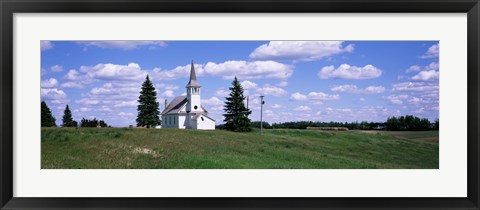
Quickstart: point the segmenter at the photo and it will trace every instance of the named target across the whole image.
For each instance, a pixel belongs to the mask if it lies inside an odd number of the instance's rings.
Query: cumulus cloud
[[[156,88],[160,89],[163,88],[167,90],[175,90],[179,88],[179,86],[168,84],[160,83],[156,85]]]
[[[55,72],[60,72],[64,70],[62,66],[58,65],[53,65],[55,66],[50,67],[50,71]]]
[[[115,101],[113,106],[116,107],[136,107],[138,106],[138,102],[135,100],[131,100],[133,101]]]
[[[173,91],[171,90],[168,90],[164,91],[161,95],[161,96],[168,97],[174,97],[175,96]]]
[[[60,90],[56,88],[41,88],[41,98],[47,100],[52,100],[63,99],[67,97],[67,96],[63,90]]]
[[[436,44],[430,47],[429,48],[424,54],[419,57],[425,59],[428,58],[435,58],[439,57],[439,43]]]
[[[273,61],[256,61],[252,62],[242,61],[226,61],[226,62],[218,64],[212,62],[208,62],[204,67],[206,75],[220,76],[224,79],[233,79],[234,75],[241,79],[258,79],[262,78],[283,79],[289,78],[293,74],[292,66],[280,63]]]
[[[89,77],[89,76],[85,74],[81,74],[81,73],[74,69],[70,69],[67,74],[65,74],[63,78],[70,81],[64,83],[63,82],[61,86],[65,88],[83,88],[86,87],[84,86],[93,82],[93,79]]]
[[[269,43],[261,45],[252,52],[249,57],[253,59],[260,60],[293,60],[312,61],[319,60],[323,58],[346,52],[353,52],[353,45],[348,45],[343,48],[343,41],[270,41]]]
[[[219,89],[215,91],[215,96],[220,97],[228,97],[230,93],[230,92],[224,89]]]
[[[160,41],[134,41],[128,40],[130,41],[94,41],[76,42],[78,43],[87,46],[92,46],[102,48],[113,49],[117,49],[128,50],[137,49],[144,46],[150,47],[163,47],[167,45],[166,42]]]
[[[277,86],[281,87],[285,87],[288,86],[288,82],[287,81],[283,81],[279,83],[278,82]]]
[[[282,108],[282,106],[278,104],[274,104],[270,107],[276,109]]]
[[[271,61],[257,61],[252,62],[232,60],[221,63],[208,62],[206,65],[194,64],[197,76],[216,76],[230,80],[237,76],[240,80],[251,79],[259,79],[263,78],[280,79],[285,79],[290,77],[293,73],[293,66]],[[152,74],[157,80],[174,80],[180,78],[185,78],[189,76],[191,65],[187,64],[188,65],[180,66],[170,70],[163,70],[159,68],[153,69]]]
[[[301,106],[294,108],[294,111],[311,111],[311,108],[307,106]]]
[[[223,105],[223,101],[216,97],[212,97],[208,99],[203,99],[202,98],[201,103],[206,105],[209,106],[216,106]]]
[[[101,101],[92,99],[85,98],[78,100],[75,101],[75,103],[78,103],[84,105],[95,105],[101,103],[99,102]]]
[[[311,92],[306,96],[311,100],[336,100],[340,99],[340,96],[338,94],[334,95],[330,95],[322,92]]]
[[[347,64],[343,64],[336,68],[333,65],[324,67],[321,70],[318,74],[318,76],[322,79],[336,78],[345,79],[370,79],[380,77],[383,71],[379,69],[372,65],[367,65],[363,67],[361,67],[351,66]]]
[[[280,96],[287,94],[287,93],[288,92],[283,89],[278,87],[267,85],[264,86],[256,89],[256,92],[259,94],[265,95]]]
[[[134,63],[130,63],[127,65],[120,65],[108,63],[106,64],[98,64],[94,66],[84,66],[80,67],[80,71],[85,73],[90,78],[94,79],[113,80],[141,80],[145,79],[146,75],[145,71],[141,69],[140,65]]]
[[[57,86],[58,82],[55,78],[49,78],[51,79],[41,81],[41,88],[52,88]]]
[[[302,94],[298,92],[292,94],[291,95],[290,99],[296,101],[302,100],[306,100],[307,98],[307,96]]]
[[[359,88],[355,85],[341,85],[337,86],[332,86],[331,89],[332,91],[337,92],[345,92],[359,94],[376,94],[385,92],[385,88],[382,86],[368,86],[367,88],[363,89]]]
[[[53,44],[49,41],[42,41],[40,42],[41,50],[44,51],[45,51],[53,48]]]
[[[246,80],[244,81],[243,81],[240,83],[243,89],[252,89],[257,88],[257,84],[253,82]]]
[[[118,113],[118,116],[123,117],[132,117],[135,115],[133,113],[129,113],[122,112]]]
[[[402,82],[404,83],[399,83],[391,85],[393,86],[392,91],[407,91],[424,92],[428,92],[437,91],[440,89],[439,88],[438,84],[434,84],[423,82]]]
[[[290,100],[296,101],[305,100],[319,101],[328,100],[336,100],[340,99],[340,96],[338,94],[334,95],[330,95],[322,92],[310,92],[309,94],[305,95],[298,92],[291,94]]]
[[[398,105],[403,104],[403,100],[407,99],[410,96],[406,95],[402,94],[403,95],[391,95],[386,97],[386,99],[387,99],[393,104],[394,104]]]
[[[411,77],[412,80],[417,81],[427,81],[438,80],[439,76],[439,72],[434,70],[431,70],[427,71],[422,71],[415,75],[416,76]]]
[[[439,63],[437,62],[433,62],[426,66],[424,66],[414,65],[410,67],[406,70],[406,73],[422,71],[439,70]]]

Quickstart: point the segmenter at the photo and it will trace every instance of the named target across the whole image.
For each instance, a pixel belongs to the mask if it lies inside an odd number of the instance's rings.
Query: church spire
[[[186,87],[188,88],[189,87],[201,87],[200,85],[197,81],[195,71],[194,65],[194,61],[192,59],[191,67],[190,78],[189,82]]]

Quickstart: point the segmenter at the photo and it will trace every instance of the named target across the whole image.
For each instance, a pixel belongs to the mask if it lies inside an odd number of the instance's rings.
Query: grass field
[[[438,132],[422,133],[409,132],[401,133],[376,132],[370,133],[355,131],[334,132],[306,130],[266,130],[264,135],[260,136],[258,131],[247,133],[237,133],[220,130],[210,131],[167,129],[92,128],[91,128],[42,128],[41,137],[41,160],[43,169],[104,169],[119,168],[156,169],[298,169],[342,169],[367,168],[439,168]],[[423,137],[429,139],[436,136],[437,141],[422,140]]]

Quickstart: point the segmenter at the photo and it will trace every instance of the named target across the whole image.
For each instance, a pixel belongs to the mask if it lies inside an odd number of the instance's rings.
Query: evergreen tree
[[[160,113],[159,108],[159,104],[156,97],[157,94],[152,82],[150,80],[148,74],[145,81],[142,85],[142,89],[138,100],[139,104],[137,108],[138,113],[136,121],[138,126],[145,126],[150,127],[158,125],[161,123],[159,116]]]
[[[71,112],[67,103],[65,110],[64,109],[64,114],[62,120],[63,120],[62,127],[75,127],[77,126],[77,122],[73,120]]]
[[[41,103],[41,127],[56,127],[55,119],[52,114],[51,111],[47,105],[43,100]]]
[[[228,89],[231,91],[228,97],[226,97],[226,101],[224,107],[225,114],[223,114],[224,118],[225,125],[225,129],[233,131],[242,132],[246,132],[251,131],[250,119],[248,117],[251,113],[251,111],[245,107],[245,103],[244,102],[245,98],[243,94],[243,89],[236,77],[235,77],[231,87]]]

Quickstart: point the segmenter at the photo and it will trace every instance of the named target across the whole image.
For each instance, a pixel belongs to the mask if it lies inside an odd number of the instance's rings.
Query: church
[[[165,105],[165,110],[161,113],[162,123],[162,128],[196,129],[207,130],[215,130],[215,120],[208,116],[208,112],[201,104],[201,87],[199,83],[196,78],[196,75],[193,60],[192,60],[189,83],[186,86],[186,96],[181,96],[175,97],[171,103],[167,105],[167,102]]]

